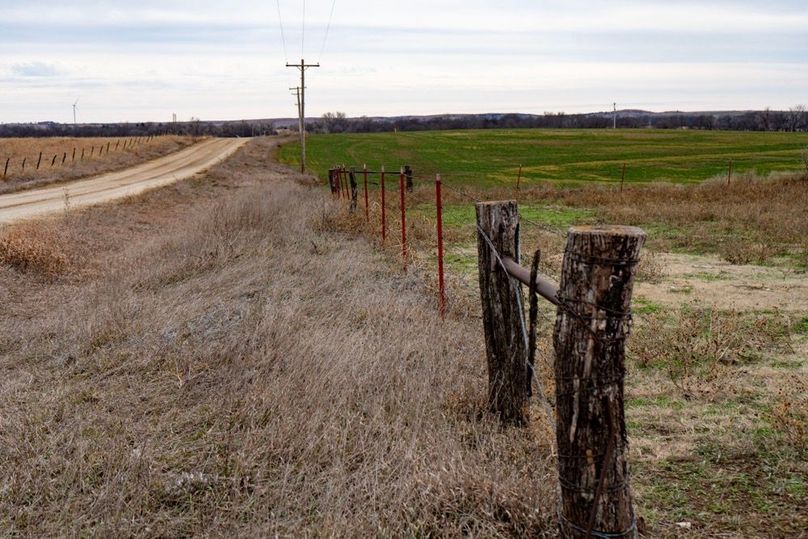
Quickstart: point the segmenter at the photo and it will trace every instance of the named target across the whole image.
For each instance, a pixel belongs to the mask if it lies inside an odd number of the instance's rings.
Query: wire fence
[[[406,165],[395,172],[357,167],[340,166],[329,169],[328,182],[333,197],[348,204],[350,214],[363,214],[369,234],[375,235],[380,246],[390,247],[392,241],[399,250],[403,271],[412,271],[414,267],[425,273],[434,273],[437,301],[437,313],[444,319],[448,310],[454,305],[465,307],[476,304],[479,293],[475,272],[447,272],[446,250],[453,247],[445,238],[443,189],[473,207],[482,201],[462,187],[447,184],[438,173],[434,178],[415,176]],[[547,382],[552,369],[552,350],[546,346],[533,345],[534,355],[540,357],[539,368],[535,368],[532,358],[526,366],[539,389],[541,403],[551,420],[552,402],[544,396],[551,389]],[[408,207],[408,197],[419,191],[434,190],[434,218],[426,217],[423,209]],[[560,243],[566,239],[566,231],[520,216],[520,224],[542,235],[550,234]],[[408,234],[407,220],[410,219],[410,233],[415,225],[414,216],[424,218],[425,223],[434,228],[434,241],[426,241],[423,234]],[[545,262],[540,268],[557,278],[559,269]],[[490,245],[490,241],[479,226],[475,224],[476,233]],[[534,323],[544,326],[550,321],[539,317]],[[416,256],[422,256],[421,264],[413,263]],[[461,316],[468,316],[468,310],[461,309]],[[466,241],[455,247],[466,248]],[[434,248],[434,255],[426,254]],[[505,268],[505,261],[500,264]],[[542,260],[538,257],[537,264]]]
[[[20,176],[26,175],[26,171],[30,175],[44,169],[62,168],[77,165],[85,161],[99,158],[120,151],[126,151],[150,142],[154,140],[156,136],[147,136],[145,137],[132,137],[123,139],[109,140],[88,146],[72,144],[54,154],[52,149],[48,154],[45,150],[24,155],[8,155],[0,161],[2,168],[2,180],[8,180],[10,173],[13,177],[16,173]]]
[[[571,234],[519,216],[514,202],[483,202],[461,187],[445,185],[439,174],[433,179],[415,177],[409,167],[400,167],[398,174],[340,166],[329,169],[328,184],[335,199],[348,202],[350,215],[365,222],[367,232],[377,234],[381,247],[397,235],[403,271],[411,271],[413,254],[423,251],[424,245],[417,245],[418,238],[434,247],[434,264],[423,264],[419,269],[436,272],[437,313],[445,319],[449,298],[446,285],[443,198],[443,188],[476,207],[477,219],[473,226],[477,236],[479,289],[489,368],[489,409],[496,409],[501,419],[519,424],[524,420],[522,407],[535,396],[552,437],[557,440],[553,456],[558,459],[559,521],[568,536],[621,537],[635,535],[637,528],[627,475],[621,479],[612,471],[624,465],[627,452],[622,394],[625,374],[623,349],[632,317],[628,304],[630,293],[623,295],[605,294],[590,282],[588,290],[563,288],[540,275],[541,251],[534,252],[529,270],[521,266],[520,231],[522,225],[566,243],[564,268],[571,264],[611,267],[614,279],[630,289],[634,268],[639,264],[639,257],[623,259],[618,256],[635,251],[617,249],[615,257],[575,251]],[[408,197],[424,202],[420,190],[434,190],[434,220],[425,220],[434,227],[434,236],[418,234],[418,227],[408,223]],[[580,345],[567,351],[572,366],[556,362],[564,333],[568,339],[594,340],[602,372],[591,372],[580,355]],[[556,346],[539,346],[540,296],[556,307]],[[577,420],[569,421],[570,409],[577,416],[579,408],[598,409],[603,416],[590,424],[582,446],[576,439]],[[492,234],[513,224],[517,229],[510,231],[516,243],[514,255],[503,254]],[[641,230],[622,226],[636,236],[634,245],[637,255],[645,237]],[[597,458],[597,481],[581,471]],[[488,222],[510,209],[516,214],[494,225]],[[372,207],[370,185],[378,186],[378,207]],[[474,286],[467,280],[460,281],[471,298]],[[591,446],[594,440],[604,443],[596,452]],[[588,508],[584,515],[576,508],[583,504]],[[506,276],[504,281],[490,276],[496,273]],[[600,511],[601,504],[612,504],[609,510]],[[527,285],[527,299],[522,285]]]

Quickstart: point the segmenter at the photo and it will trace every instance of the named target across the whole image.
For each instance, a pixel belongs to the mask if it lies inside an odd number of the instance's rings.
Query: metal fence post
[[[405,169],[401,166],[399,179],[400,193],[401,225],[402,257],[404,271],[407,272],[408,256],[407,236],[406,229],[406,216]]]
[[[435,182],[436,194],[436,214],[438,273],[439,309],[441,318],[445,320],[446,310],[446,297],[445,284],[444,261],[443,221],[442,192],[442,182],[441,175],[437,174]]]
[[[381,232],[382,244],[384,244],[386,239],[386,202],[385,179],[385,169],[382,165],[380,176],[380,184],[381,206]]]

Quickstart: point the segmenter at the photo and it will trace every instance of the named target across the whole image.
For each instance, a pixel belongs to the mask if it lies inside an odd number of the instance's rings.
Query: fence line
[[[78,148],[74,145],[71,152],[63,151],[63,155],[60,161],[57,153],[52,157],[50,168],[55,168],[58,160],[61,167],[65,167],[69,154],[71,158],[70,163],[74,164],[76,160]],[[154,140],[154,136],[138,137],[123,140],[123,150],[130,149],[143,144],[146,144]],[[112,152],[117,152],[121,145],[121,139],[117,139],[113,149],[112,140],[108,140],[105,146],[102,142],[98,148],[98,158],[103,155],[107,156]],[[6,158],[3,170],[2,179],[7,180],[10,172],[14,167],[14,156],[11,155]],[[24,156],[18,161],[20,174],[24,174],[26,166],[28,163],[28,158]],[[45,152],[41,151],[37,155],[37,163],[35,168],[38,172],[42,166],[42,160]],[[82,147],[79,161],[84,161],[86,154],[86,147]],[[89,158],[95,157],[96,153],[96,147],[92,144]],[[47,167],[47,160],[45,164]]]
[[[440,175],[434,178],[438,298],[438,315],[446,317],[445,259],[443,232],[443,187],[475,204],[477,219],[478,270],[488,369],[488,409],[506,423],[524,426],[529,420],[527,411],[536,378],[537,397],[555,437],[558,462],[559,524],[563,537],[637,537],[637,524],[629,482],[623,396],[625,343],[630,331],[631,318],[630,305],[633,282],[645,234],[635,227],[572,227],[567,234],[519,215],[517,202],[481,202],[459,187],[445,185]],[[540,256],[537,251],[530,269],[520,266],[520,225],[527,224],[567,239],[559,285],[538,274]],[[553,365],[556,389],[555,411],[536,372],[535,363],[538,314],[537,298],[545,299],[557,308],[554,333],[555,355]],[[403,269],[407,272],[409,256],[406,192],[428,182],[413,177],[411,169],[399,168],[399,202]],[[373,172],[363,165],[365,223],[370,223],[369,174],[379,174],[381,229],[381,246],[386,242],[386,171]],[[329,170],[329,184],[334,197],[342,200],[346,181],[351,178],[351,214],[357,209],[354,169],[341,166]],[[530,324],[526,325],[523,285],[528,285]]]

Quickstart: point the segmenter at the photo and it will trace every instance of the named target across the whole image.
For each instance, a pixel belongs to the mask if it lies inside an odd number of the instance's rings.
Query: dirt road
[[[210,139],[178,152],[129,169],[50,187],[31,190],[0,196],[0,224],[29,219],[63,211],[97,204],[133,195],[191,177],[209,168],[218,162],[230,156],[249,139]]]

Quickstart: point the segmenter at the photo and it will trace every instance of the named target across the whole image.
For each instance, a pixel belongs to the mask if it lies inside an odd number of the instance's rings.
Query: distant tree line
[[[0,137],[49,137],[53,136],[70,137],[125,137],[170,135],[232,137],[246,137],[277,134],[272,120],[236,121],[209,121],[193,120],[188,122],[84,124],[63,124],[51,122],[20,124],[0,124]]]
[[[529,114],[482,114],[349,118],[343,112],[332,112],[318,119],[306,119],[307,130],[312,133],[340,133],[445,130],[514,128],[556,128],[605,129],[613,126],[614,117],[612,112],[580,114],[548,113],[539,115]],[[195,119],[188,122],[87,124],[62,124],[51,122],[24,124],[0,124],[0,137],[37,137],[54,136],[77,137],[124,137],[172,134],[190,136],[245,137],[277,134],[281,132],[297,131],[297,119],[277,119],[234,121],[204,121]],[[767,108],[761,111],[717,112],[706,113],[676,112],[656,113],[638,110],[624,110],[617,113],[617,128],[638,128],[757,131],[808,131],[808,113],[804,105],[797,105],[785,111],[778,111]]]
[[[387,118],[372,118],[368,117],[348,118],[342,112],[326,113],[321,119],[307,122],[307,129],[311,132],[326,133],[381,132],[396,130],[409,131],[514,128],[562,128],[603,129],[613,127],[614,117],[612,113],[567,114],[563,113],[546,113],[542,115],[516,114],[493,114],[447,115],[420,117],[414,116]],[[699,113],[675,112],[659,113],[631,110],[617,112],[617,128],[689,129],[710,130],[766,131],[808,131],[808,115],[805,106],[799,105],[784,111],[775,111],[768,108],[762,111]]]

